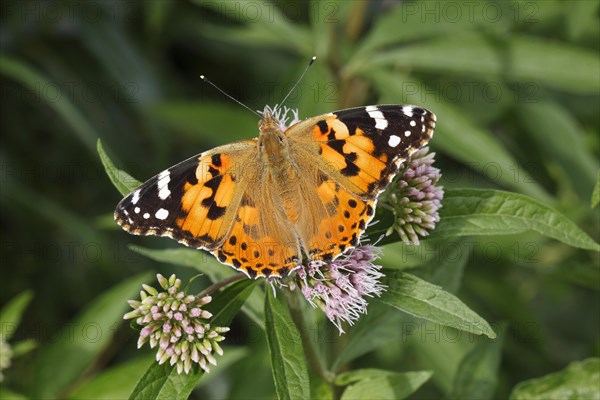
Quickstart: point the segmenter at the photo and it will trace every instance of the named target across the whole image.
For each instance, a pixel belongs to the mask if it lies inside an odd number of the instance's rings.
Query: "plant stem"
[[[198,294],[196,298],[200,299],[203,297],[208,295],[233,282],[243,279],[247,277],[246,275],[240,272],[240,273],[231,276],[213,284]]]
[[[286,297],[288,308],[292,318],[300,334],[306,359],[312,371],[323,379],[328,383],[331,384],[335,376],[332,372],[327,370],[318,356],[315,348],[310,338],[310,334],[307,328],[296,292],[285,290],[284,292]]]

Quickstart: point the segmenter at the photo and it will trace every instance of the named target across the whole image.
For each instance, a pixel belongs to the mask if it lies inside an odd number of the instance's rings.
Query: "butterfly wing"
[[[333,179],[328,179],[322,174],[315,185],[316,189],[315,203],[309,212],[313,214],[320,211],[320,217],[314,223],[303,225],[302,236],[306,251],[312,259],[331,260],[347,249],[357,245],[361,235],[374,214],[375,206],[375,200],[366,200],[347,190],[337,181]]]
[[[167,236],[191,247],[209,250],[223,263],[231,266],[253,278],[261,276],[284,276],[298,264],[300,250],[297,233],[270,189],[273,183],[261,175],[265,169],[257,158],[256,140],[249,140],[219,147],[184,161],[150,179],[123,199],[118,205],[115,212],[115,220],[128,232],[139,235]]]
[[[286,275],[300,263],[300,249],[298,236],[292,223],[287,217],[280,201],[274,196],[268,179],[256,176],[256,179],[248,179],[255,184],[244,193],[231,230],[227,239],[219,249],[213,253],[220,261],[246,273],[249,277],[254,278],[262,276],[269,277],[281,277]]]
[[[301,163],[314,166],[309,175],[316,176],[313,185],[316,189],[315,197],[320,200],[320,204],[312,207],[312,213],[325,215],[317,226],[302,226],[302,241],[310,255],[315,258],[325,259],[334,258],[347,248],[355,245],[373,216],[377,197],[388,185],[397,172],[399,167],[413,152],[427,144],[433,135],[436,120],[435,115],[428,110],[412,106],[392,105],[380,105],[348,109],[305,120],[289,128],[286,132]],[[312,179],[307,176],[304,181]]]
[[[256,147],[256,140],[248,140],[221,146],[184,161],[162,172],[147,181],[123,199],[116,207],[114,218],[127,232],[138,235],[148,235],[167,236],[191,247],[213,250],[223,243],[231,227],[244,191],[240,184],[243,171],[242,166],[247,165]]]

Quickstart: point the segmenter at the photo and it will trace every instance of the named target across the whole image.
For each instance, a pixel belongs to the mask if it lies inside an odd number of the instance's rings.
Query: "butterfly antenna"
[[[289,92],[279,104],[282,106],[301,81],[308,70],[314,62],[316,60],[316,56],[313,56],[306,67],[301,75]]]
[[[254,114],[260,117],[261,117],[261,114],[253,110],[238,100],[221,89],[203,75],[200,75],[200,78],[204,81],[212,86],[221,93],[230,99],[234,101]]]

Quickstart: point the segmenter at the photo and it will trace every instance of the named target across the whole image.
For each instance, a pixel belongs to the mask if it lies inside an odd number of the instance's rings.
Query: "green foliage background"
[[[135,332],[119,320],[142,282],[152,282],[151,270],[190,278],[199,264],[213,281],[227,273],[208,256],[183,250],[166,239],[131,237],[118,229],[111,214],[120,197],[105,173],[95,148],[99,137],[116,167],[143,181],[174,163],[216,145],[257,135],[255,116],[226,99],[198,78],[202,74],[255,110],[279,102],[313,54],[319,58],[287,104],[298,108],[303,118],[350,106],[383,103],[409,103],[427,107],[438,115],[437,129],[432,144],[445,188],[499,189],[520,193],[560,211],[598,243],[600,218],[591,205],[598,202],[600,106],[600,2],[592,1],[435,2],[353,1],[274,2],[154,1],[67,2],[7,1],[0,3],[1,165],[1,273],[2,331],[17,352],[2,384],[3,393],[23,393],[31,397],[127,397],[152,360],[151,352],[135,351]],[[582,370],[597,374],[598,362],[570,363],[599,356],[600,275],[598,253],[561,238],[562,224],[553,237],[544,227],[512,235],[518,222],[506,218],[502,224],[481,222],[475,237],[441,232],[417,248],[392,243],[385,245],[384,267],[413,273],[455,294],[494,326],[501,339],[492,342],[389,310],[384,303],[373,303],[365,317],[342,338],[315,313],[307,309],[315,339],[339,371],[374,368],[415,374],[400,376],[416,391],[411,398],[459,398],[534,397],[540,386],[527,382],[512,392],[518,382],[547,375],[545,386],[573,377],[576,387],[586,388]],[[234,319],[218,369],[201,379],[193,398],[275,397],[265,334],[261,334],[262,306],[251,296],[243,314]],[[556,222],[531,205],[511,204],[510,198],[497,200],[513,214],[527,212],[552,225]],[[338,376],[339,384],[400,377],[362,375]],[[330,395],[311,379],[311,394]],[[194,280],[191,289],[200,291],[209,279]],[[148,248],[131,251],[129,243]],[[361,397],[360,385],[349,395]],[[447,200],[462,205],[460,195]],[[566,370],[558,379],[548,374]]]

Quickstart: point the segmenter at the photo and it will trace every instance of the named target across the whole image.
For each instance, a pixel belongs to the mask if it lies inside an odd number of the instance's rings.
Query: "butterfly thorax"
[[[258,140],[258,144],[261,157],[267,165],[277,166],[289,159],[289,147],[287,138],[281,129],[279,122],[275,117],[268,113],[265,113],[259,123],[259,128],[260,134]]]

